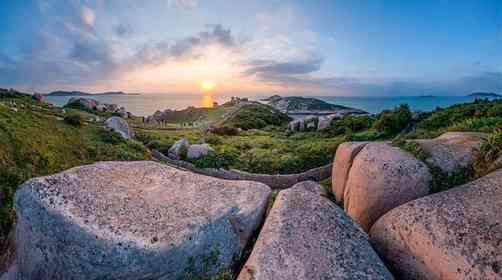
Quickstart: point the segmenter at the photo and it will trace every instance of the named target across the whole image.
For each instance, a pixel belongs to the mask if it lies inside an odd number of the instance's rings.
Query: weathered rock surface
[[[353,219],[367,232],[374,222],[380,217],[388,211],[411,200],[427,195],[429,192],[429,185],[432,178],[427,166],[409,153],[383,142],[373,142],[365,145],[363,149],[356,156],[353,161],[345,187],[343,200],[344,202],[344,208],[348,215]]]
[[[212,151],[213,153],[215,151],[207,144],[195,144],[189,146],[187,152],[187,158],[190,159],[195,159],[209,155]]]
[[[332,115],[325,116],[321,116],[319,117],[317,130],[320,131],[321,131],[325,130],[329,128],[333,120],[341,116],[339,115],[341,114],[330,114]]]
[[[211,275],[232,265],[232,260],[241,253],[251,234],[262,221],[270,191],[266,185],[257,182],[221,180],[176,169],[154,162],[145,161],[141,162],[103,162],[92,165],[77,167],[56,175],[32,179],[21,186],[15,195],[15,206],[17,214],[17,259],[18,279],[179,279],[188,275],[196,276],[202,274]]]
[[[89,98],[85,98],[71,97],[65,106],[72,107],[77,107],[82,108],[88,110],[94,110],[96,109],[98,104],[100,103],[94,99]]]
[[[183,138],[174,143],[169,149],[168,151],[168,155],[170,158],[177,159],[181,159],[182,155],[183,157],[182,153],[187,152],[190,145],[189,141],[187,139]]]
[[[502,279],[502,217],[501,213],[502,205],[502,169],[468,184],[410,202],[392,210],[375,223],[371,230],[371,239],[378,251],[404,279]]]
[[[415,140],[413,141],[419,144],[428,156],[426,160],[428,164],[430,164],[439,168],[446,173],[451,173],[461,168],[467,167],[471,165],[474,159],[474,149],[481,143],[482,139],[486,137],[486,134],[474,132],[447,132],[434,139],[429,139]]]
[[[387,270],[370,245],[366,234],[337,206],[325,197],[321,196],[323,192],[322,187],[312,182],[303,182],[279,193],[262,229],[250,257],[240,273],[238,280],[276,280],[307,279],[311,280],[332,279],[394,279]]]
[[[351,169],[353,161],[355,157],[368,142],[346,142],[339,145],[337,149],[334,161],[332,175],[332,191],[335,196],[335,199],[339,202],[343,201],[343,198],[345,189],[345,185],[348,179],[350,169]]]
[[[105,122],[105,127],[118,133],[124,138],[126,139],[130,139],[134,137],[134,133],[132,129],[124,119],[120,117],[109,117]]]

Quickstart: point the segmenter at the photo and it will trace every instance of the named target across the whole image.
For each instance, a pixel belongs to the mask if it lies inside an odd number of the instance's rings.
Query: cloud
[[[225,29],[222,25],[219,24],[215,25],[208,25],[205,27],[209,30],[200,31],[197,35],[188,37],[172,42],[164,41],[153,44],[147,44],[142,46],[133,58],[133,62],[135,65],[156,64],[164,63],[168,59],[175,59],[196,58],[198,55],[196,51],[197,49],[216,44],[225,48],[231,48],[236,46],[236,41],[232,34],[230,29]]]
[[[249,75],[248,76],[257,74],[259,76],[266,79],[269,77],[274,78],[278,76],[283,76],[296,75],[307,74],[318,71],[320,71],[323,60],[322,58],[317,58],[313,57],[305,61],[289,62],[285,62],[267,61],[259,60],[251,61],[249,64],[251,67],[245,71],[245,75]]]
[[[89,26],[93,26],[94,25],[95,17],[95,11],[92,9],[86,6],[82,5],[81,10],[81,18],[84,23]]]
[[[133,30],[131,26],[124,23],[119,23],[121,24],[116,25],[113,27],[113,31],[117,36],[122,37],[126,37],[132,34],[133,34]]]
[[[168,0],[168,4],[170,7],[174,6],[184,8],[194,8],[198,7],[199,3],[199,1],[197,0]]]

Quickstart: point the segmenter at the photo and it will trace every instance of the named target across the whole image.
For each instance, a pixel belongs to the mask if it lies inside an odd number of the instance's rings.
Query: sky
[[[238,94],[274,93],[299,95],[369,96],[462,95],[477,91],[502,92],[502,0],[423,0],[419,1],[381,0],[289,0],[142,0],[0,0],[0,87],[17,89],[32,92],[47,92],[55,90],[79,90],[91,92],[120,91],[135,93],[196,93],[209,89],[216,92]]]

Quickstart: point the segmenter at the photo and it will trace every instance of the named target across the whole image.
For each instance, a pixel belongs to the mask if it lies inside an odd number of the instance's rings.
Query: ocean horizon
[[[190,106],[199,107],[211,107],[214,101],[220,105],[231,99],[231,95],[207,94],[173,94],[143,93],[141,94],[111,95],[97,95],[91,96],[87,95],[79,96],[85,98],[92,98],[100,102],[105,103],[117,104],[126,108],[126,110],[138,116],[146,116],[151,115],[158,110],[163,111],[167,109],[176,110],[184,109]],[[438,107],[447,107],[455,104],[473,102],[477,98],[470,96],[396,96],[392,97],[386,96],[377,97],[349,96],[325,96],[293,95],[316,98],[332,104],[341,105],[364,110],[372,114],[375,114],[387,109],[391,109],[402,104],[408,104],[413,111],[432,111]],[[76,96],[46,96],[46,101],[58,106],[62,106],[66,104],[69,99]],[[256,101],[269,96],[265,95],[257,96],[242,96]]]

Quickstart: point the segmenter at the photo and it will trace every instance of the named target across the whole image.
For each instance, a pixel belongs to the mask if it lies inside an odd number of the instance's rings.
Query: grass
[[[98,124],[84,121],[79,117],[78,126],[71,120],[69,125],[63,118],[67,117],[71,119],[75,112],[71,110],[65,115],[60,108],[54,108],[45,104],[39,104],[32,101],[30,97],[22,98],[0,98],[0,248],[14,221],[13,196],[17,187],[27,180],[33,177],[53,174],[75,166],[106,160],[141,160],[150,158],[150,153],[141,142],[124,140],[116,133],[106,131]],[[11,102],[15,102],[19,112],[10,111]],[[83,113],[82,116],[89,116]]]

